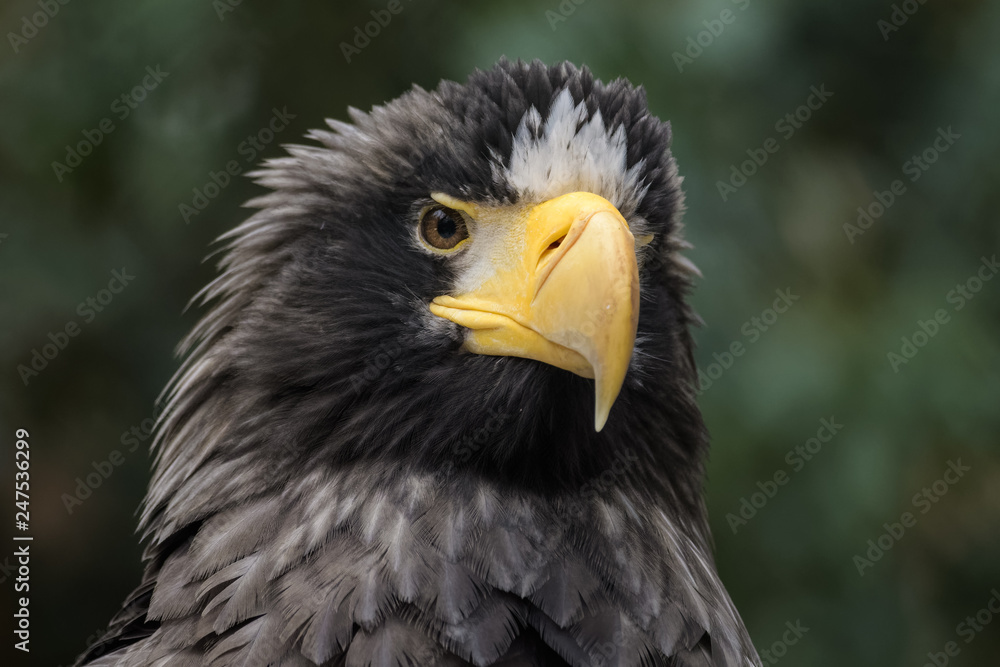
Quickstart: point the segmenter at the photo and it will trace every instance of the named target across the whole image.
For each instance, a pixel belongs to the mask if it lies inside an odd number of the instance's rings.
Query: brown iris
[[[441,206],[436,206],[426,210],[423,214],[420,223],[420,235],[425,242],[432,247],[441,250],[450,250],[456,248],[461,242],[469,237],[467,226],[464,219],[460,213],[452,209]]]

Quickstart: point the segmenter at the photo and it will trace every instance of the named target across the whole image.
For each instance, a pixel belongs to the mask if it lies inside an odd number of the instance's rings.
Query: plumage
[[[584,67],[503,61],[461,84],[444,82],[434,92],[415,88],[393,102],[309,133],[313,146],[294,146],[252,175],[271,191],[249,203],[258,211],[224,237],[219,277],[195,298],[209,311],[180,346],[186,359],[167,391],[168,406],[158,426],[154,475],[142,513],[146,576],[101,640],[79,659],[82,665],[470,665],[742,667],[761,664],[716,572],[701,487],[708,438],[697,406],[690,326],[696,319],[684,301],[694,267],[680,255],[682,197],[667,124],[648,113],[643,90],[621,81],[602,84]],[[604,430],[594,430],[594,381],[529,358],[467,353],[461,327],[428,311],[430,300],[483,281],[474,250],[448,259],[422,252],[414,240],[414,220],[433,192],[485,206],[533,205],[578,190],[600,195],[620,210],[635,238],[641,302],[629,369]]]

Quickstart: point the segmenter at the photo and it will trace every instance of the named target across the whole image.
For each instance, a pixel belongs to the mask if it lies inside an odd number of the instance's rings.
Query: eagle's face
[[[669,151],[670,126],[648,113],[643,92],[624,81],[602,84],[573,66],[503,64],[462,84],[444,83],[435,91],[414,90],[366,115],[351,109],[353,125],[330,120],[331,130],[310,133],[321,147],[294,146],[254,175],[274,192],[250,202],[262,210],[233,232],[223,273],[204,293],[220,300],[186,344],[202,346],[177,381],[173,423],[182,424],[186,405],[217,403],[216,414],[240,415],[219,427],[212,450],[259,451],[269,474],[280,478],[303,465],[334,465],[364,456],[445,474],[466,467],[519,484],[574,488],[610,467],[624,445],[663,463],[663,475],[677,477],[683,499],[697,505],[697,454],[704,438],[693,397],[688,312],[682,301],[691,267],[679,254],[680,179]]]

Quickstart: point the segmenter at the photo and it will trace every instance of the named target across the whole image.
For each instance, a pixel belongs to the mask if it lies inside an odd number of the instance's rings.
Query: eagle
[[[165,391],[166,408],[156,430],[154,472],[140,515],[145,575],[101,638],[76,663],[93,667],[279,665],[287,667],[584,666],[754,667],[761,664],[738,613],[717,573],[703,492],[708,436],[699,408],[691,331],[699,319],[685,301],[698,271],[683,255],[681,179],[670,149],[671,126],[649,112],[644,89],[621,78],[604,84],[583,66],[503,60],[460,83],[444,81],[431,91],[417,87],[367,113],[350,108],[350,122],[332,120],[250,174],[267,192],[247,202],[253,215],[220,238],[219,275],[193,298],[207,313],[178,347],[184,361]]]

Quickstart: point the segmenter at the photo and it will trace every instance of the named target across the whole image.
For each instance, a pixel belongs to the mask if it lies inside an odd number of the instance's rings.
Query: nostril
[[[560,247],[566,239],[565,233],[564,235],[551,242],[539,258],[539,266],[543,266]]]
[[[562,257],[572,250],[573,246],[587,227],[588,220],[578,221],[563,232],[559,237],[552,241],[540,255],[536,268],[537,278],[535,293],[541,290],[551,273]]]

